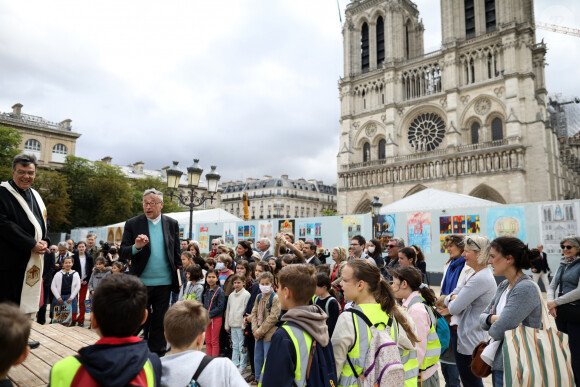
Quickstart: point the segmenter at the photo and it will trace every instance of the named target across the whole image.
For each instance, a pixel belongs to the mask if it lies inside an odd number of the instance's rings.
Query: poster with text
[[[543,251],[549,254],[561,254],[560,243],[563,238],[570,235],[578,235],[580,228],[578,223],[579,207],[579,203],[557,203],[553,204],[545,204],[539,206],[540,231],[540,240],[544,247]]]
[[[278,226],[278,232],[283,233],[290,233],[295,234],[294,230],[295,226],[295,220],[293,219],[286,219],[284,220],[280,220]]]
[[[236,224],[234,223],[224,223],[223,226],[223,236],[225,245],[233,248],[236,244],[235,236],[236,230]]]
[[[207,225],[201,225],[199,229],[199,241],[198,239],[200,250],[207,250],[209,245],[209,235],[208,233],[209,229]]]
[[[418,245],[425,254],[429,254],[431,251],[431,212],[421,212],[419,213],[407,213],[408,245]]]
[[[495,207],[487,209],[487,237],[491,240],[500,236],[506,236],[517,237],[525,243],[527,243],[524,219],[524,206],[509,206],[507,207]]]
[[[452,217],[448,216],[443,216],[445,217],[440,217],[440,234],[444,235],[445,234],[452,234]]]
[[[480,220],[479,215],[467,215],[467,233],[470,234],[476,234],[480,233]]]
[[[265,238],[271,241],[273,241],[272,229],[272,225],[271,223],[266,221],[261,221],[263,222],[259,222],[259,237],[260,239]]]
[[[353,236],[362,234],[362,219],[358,216],[345,216],[342,221],[343,225],[343,244],[348,245]]]
[[[464,215],[461,215],[457,216],[453,216],[453,233],[456,234],[465,234],[466,232],[465,217]]]

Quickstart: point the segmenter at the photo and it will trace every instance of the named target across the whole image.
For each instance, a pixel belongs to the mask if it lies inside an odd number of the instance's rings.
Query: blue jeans
[[[493,370],[492,373],[492,382],[494,387],[503,387],[503,370]]]
[[[259,380],[261,375],[264,362],[267,356],[268,351],[270,346],[270,342],[265,342],[263,338],[256,341],[255,344],[254,362],[255,366],[255,380]]]
[[[441,370],[445,380],[445,387],[460,387],[459,376],[459,372],[456,364],[445,363],[441,362]]]
[[[246,360],[246,352],[244,346],[243,348],[244,342],[244,332],[241,327],[237,328],[232,326],[231,330],[231,334],[233,350],[232,359],[233,362],[236,367],[240,367],[245,369],[247,365]]]

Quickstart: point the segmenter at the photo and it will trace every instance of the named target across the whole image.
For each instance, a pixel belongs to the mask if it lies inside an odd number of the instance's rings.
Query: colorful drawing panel
[[[465,220],[465,216],[464,215],[460,215],[458,216],[453,216],[453,233],[456,234],[465,234],[466,230]]]
[[[446,247],[445,238],[447,238],[443,235],[441,235],[440,238],[440,252],[443,253],[447,254],[448,252]]]
[[[280,233],[290,233],[294,234],[295,220],[293,219],[288,219],[284,220],[280,220],[278,229]]]
[[[470,234],[476,234],[480,233],[480,220],[479,215],[467,215],[467,233]]]
[[[423,212],[419,213],[407,213],[408,245],[418,245],[425,254],[429,254],[431,251],[431,213],[427,212]]]
[[[444,217],[440,217],[440,234],[451,234],[452,232],[452,219],[449,215]]]
[[[510,236],[518,238],[526,244],[526,233],[524,219],[525,219],[523,206],[509,206],[507,207],[493,207],[487,209],[487,237],[491,240],[500,236]]]

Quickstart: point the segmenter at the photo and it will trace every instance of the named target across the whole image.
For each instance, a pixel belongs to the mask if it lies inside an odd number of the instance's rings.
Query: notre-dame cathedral
[[[559,144],[547,110],[547,91],[544,73],[546,44],[536,42],[533,0],[441,0],[442,41],[440,50],[425,54],[423,40],[424,29],[417,6],[411,0],[352,0],[347,7],[343,29],[344,49],[344,75],[339,82],[341,108],[338,162],[338,210],[342,213],[368,213],[373,196],[378,196],[385,205],[428,187],[466,194],[503,203],[516,203],[555,200],[578,197],[580,186],[579,174],[560,152]]]

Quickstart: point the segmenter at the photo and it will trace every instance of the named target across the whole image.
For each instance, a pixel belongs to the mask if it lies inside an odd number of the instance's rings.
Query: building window
[[[501,119],[499,118],[494,118],[492,121],[492,141],[504,139],[503,138],[503,124]]]
[[[367,162],[371,160],[370,149],[370,145],[367,141],[363,146],[363,162]]]
[[[369,56],[369,32],[368,23],[363,23],[361,30],[361,66],[363,73],[369,70],[370,57]]]
[[[485,10],[486,28],[486,32],[491,32],[495,30],[496,28],[496,21],[495,4],[495,0],[485,0]]]
[[[479,141],[479,133],[480,125],[478,122],[474,122],[471,126],[471,143],[473,144],[477,144]]]
[[[25,142],[24,150],[35,152],[39,152],[41,151],[41,147],[40,142],[34,139],[30,139]]]
[[[53,162],[64,163],[66,158],[66,156],[68,153],[67,147],[65,145],[61,144],[57,144],[53,147],[52,152],[52,160]]]
[[[377,20],[376,27],[376,31],[377,53],[377,66],[378,68],[385,58],[385,46],[384,41],[385,43],[384,32],[384,22],[381,16]]]
[[[466,35],[466,39],[474,38],[475,34],[475,13],[474,0],[465,0],[465,21]]]
[[[405,31],[406,53],[406,59],[409,59],[410,57],[409,40],[409,24],[405,25]]]
[[[385,159],[386,157],[386,141],[383,139],[379,141],[378,148],[378,158],[381,159]]]

